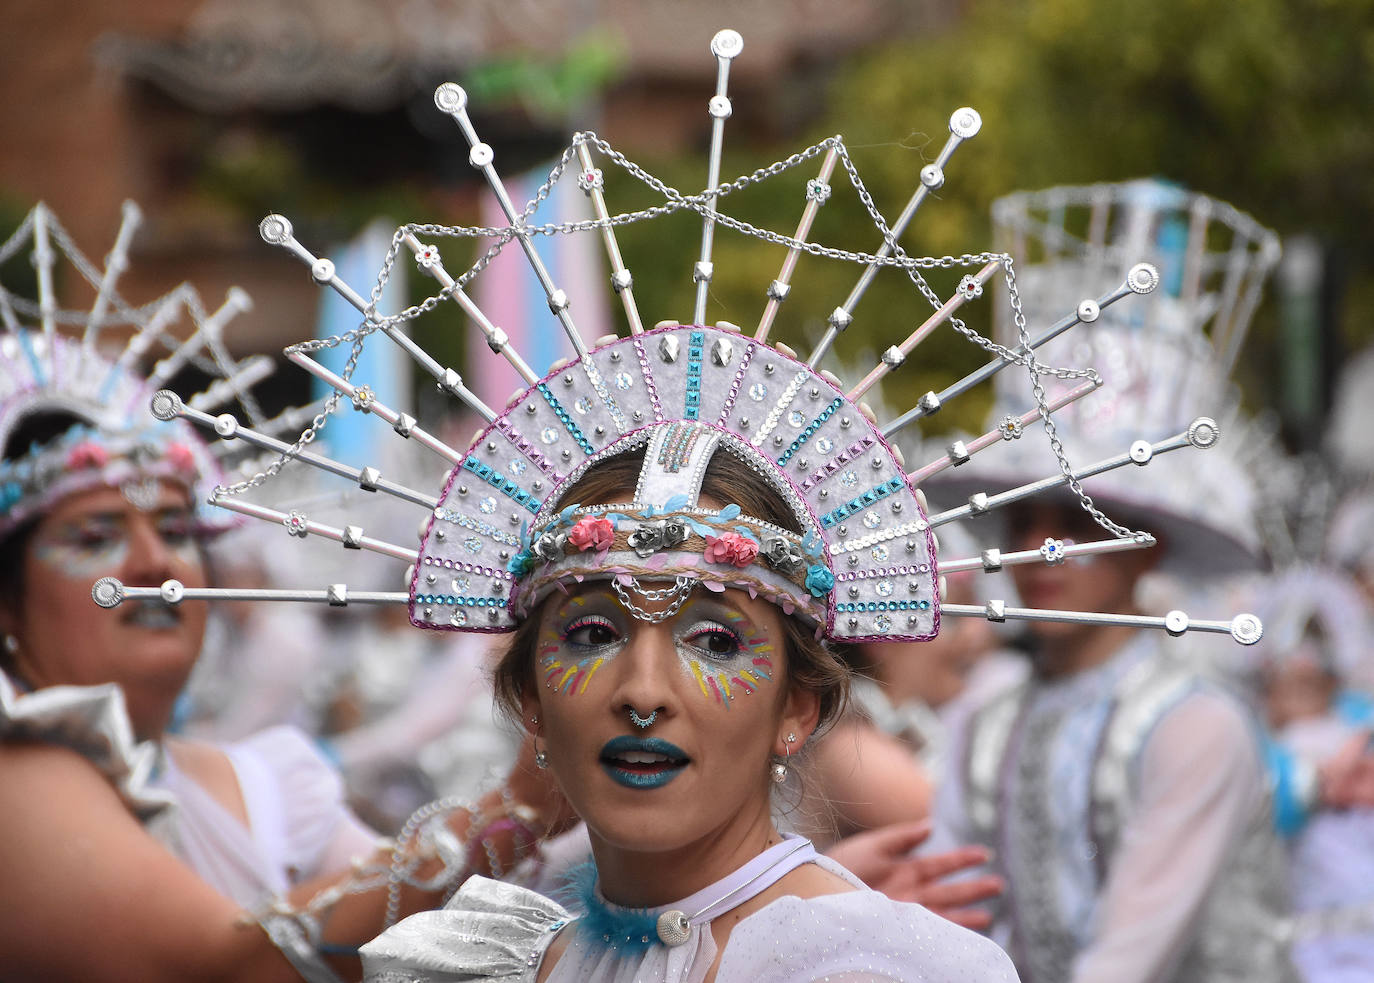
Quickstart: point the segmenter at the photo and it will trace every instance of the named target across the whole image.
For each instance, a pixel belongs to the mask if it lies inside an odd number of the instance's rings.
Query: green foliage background
[[[902,241],[909,254],[958,254],[992,248],[988,206],[1010,191],[1153,176],[1226,200],[1284,236],[1317,235],[1330,263],[1323,353],[1329,377],[1344,356],[1374,339],[1374,0],[1156,0],[1147,4],[1099,0],[965,0],[945,30],[854,53],[838,66],[822,60],[796,69],[795,80],[763,110],[741,94],[726,131],[723,179],[746,173],[832,134],[842,133],[880,211],[892,219],[917,187],[919,170],[943,145],[951,112],[967,104],[983,114],[982,131],[954,153],[944,187],[927,201]],[[347,236],[379,213],[400,221],[435,219],[434,186],[478,183],[450,127],[419,134],[399,112],[382,142],[392,159],[430,164],[375,177],[363,165],[377,156],[355,141],[361,121],[339,118],[313,152],[298,120],[285,120],[238,156],[209,141],[198,176],[202,193],[229,204],[253,222],[268,210],[290,211],[322,241]],[[587,126],[599,92],[637,83],[622,76],[628,61],[613,29],[599,24],[552,62],[517,57],[471,66],[462,78],[507,175],[546,159],[573,128]],[[685,214],[618,230],[645,321],[689,320],[693,313],[692,265],[700,243],[700,219]],[[931,309],[901,276],[884,274],[865,295],[830,364],[850,380],[921,322]],[[707,320],[727,319],[752,329],[785,253],[781,246],[751,242],[723,229],[717,233]],[[847,296],[860,271],[846,264],[803,256],[773,335],[805,352],[824,330],[824,316]],[[1282,405],[1292,341],[1284,336],[1272,280],[1237,371],[1252,409]],[[981,351],[942,328],[874,396],[898,410],[985,361]],[[721,207],[732,215],[790,235],[802,210],[804,182],[816,173],[819,159],[726,199]],[[695,155],[649,146],[633,133],[603,135],[670,184],[688,194],[704,187],[710,122],[703,110]],[[875,250],[878,238],[841,171],[835,172],[833,198],[819,214],[811,240],[855,250]],[[414,328],[455,365],[463,362],[464,318],[447,304]],[[951,405],[927,423],[928,433],[979,427],[991,396],[986,391]],[[606,164],[608,202],[617,212],[659,203],[662,199]],[[990,304],[966,307],[969,327],[990,332]],[[963,269],[932,275],[935,288],[947,297]],[[438,210],[447,222],[475,219]]]
[[[1249,0],[1240,4],[1177,0],[1130,4],[1095,0],[974,0],[950,32],[865,52],[845,65],[829,87],[827,106],[809,139],[842,131],[883,214],[894,217],[916,186],[917,172],[942,146],[950,113],[960,105],[974,106],[984,118],[981,134],[957,150],[938,198],[925,204],[902,243],[911,253],[958,253],[991,245],[987,207],[994,198],[1015,190],[1155,175],[1230,202],[1283,235],[1314,233],[1327,248],[1334,284],[1333,358],[1374,341],[1374,4],[1365,0]],[[708,319],[761,308],[761,288],[776,274],[781,248],[768,257],[721,236]],[[885,281],[866,297],[838,352],[850,360],[903,336],[929,311],[913,304],[909,285]],[[1238,372],[1253,407],[1272,404],[1282,356],[1272,280]],[[787,311],[811,311],[817,320],[790,328],[816,337],[820,318],[846,295],[855,275],[804,257]],[[694,238],[686,235],[679,263],[636,272],[641,295],[665,298],[665,316],[688,317]],[[789,179],[728,199],[731,214],[764,215],[799,215],[800,183],[815,171],[810,163]],[[845,242],[864,226],[861,214],[842,203],[842,177],[835,177],[836,197],[823,211],[813,239],[872,250],[873,241]],[[967,344],[946,333],[917,350],[929,365],[952,359],[981,364]],[[785,151],[756,146],[727,154],[725,174],[745,172]],[[907,403],[928,386],[920,361],[903,366],[901,393],[889,385],[888,400]],[[701,187],[704,164],[659,161],[684,191]],[[984,407],[975,400],[943,416],[942,426],[975,426]],[[727,130],[727,147],[740,147],[739,131]],[[638,230],[625,231],[633,255]],[[677,270],[676,282],[650,281]]]

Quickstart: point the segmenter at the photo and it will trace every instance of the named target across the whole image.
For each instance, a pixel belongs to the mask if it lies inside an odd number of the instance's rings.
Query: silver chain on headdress
[[[429,223],[406,224],[395,232],[359,328],[348,332],[291,346],[287,352],[311,352],[348,343],[352,346],[341,378],[351,380],[366,337],[385,326],[397,326],[415,319],[449,299],[483,270],[520,233],[551,236],[591,231],[667,216],[686,209],[702,214],[710,212],[714,222],[756,239],[828,259],[901,268],[931,305],[938,309],[943,303],[919,270],[946,269],[1001,263],[1020,343],[1014,351],[976,332],[955,316],[948,322],[965,339],[1008,363],[1024,366],[1031,376],[1034,399],[1060,470],[1083,509],[1102,527],[1123,538],[1147,536],[1114,522],[1095,505],[1075,476],[1054,424],[1041,377],[1049,374],[1061,380],[1088,379],[1100,383],[1096,370],[1046,366],[1035,357],[1020,299],[1011,255],[996,252],[912,258],[902,249],[872,198],[840,137],[835,135],[726,184],[688,196],[655,177],[591,131],[577,133],[524,208],[517,226],[451,226]],[[864,207],[890,251],[883,256],[822,245],[760,227],[714,210],[716,200],[786,171],[833,148]],[[593,146],[610,161],[667,198],[669,203],[600,218],[530,225],[529,221],[582,145]],[[393,315],[379,316],[376,308],[407,235],[495,238],[495,242],[455,281],[424,300]],[[240,494],[272,477],[312,442],[337,408],[341,395],[336,389],[298,439],[263,470],[242,481],[215,489],[214,497]]]

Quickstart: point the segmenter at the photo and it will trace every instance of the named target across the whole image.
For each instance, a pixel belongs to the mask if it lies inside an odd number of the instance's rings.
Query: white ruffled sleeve
[[[1243,713],[1232,701],[1216,693],[1194,692],[1162,718],[1141,753],[1138,806],[1126,825],[1099,903],[1094,940],[1077,960],[1073,983],[1143,983],[1166,978],[1190,942],[1198,914],[1230,849],[1264,797],[1264,778],[1255,738]]]
[[[530,983],[536,978],[539,964],[556,933],[574,917],[559,904],[527,889],[479,876],[470,877],[444,909],[421,912],[405,919],[360,948],[365,980],[371,983],[449,983],[453,981],[485,980]]]
[[[334,870],[345,869],[353,858],[370,854],[375,847],[377,835],[356,818],[346,804],[342,778],[304,733],[291,726],[272,727],[225,748],[238,777],[254,841],[293,882]]]

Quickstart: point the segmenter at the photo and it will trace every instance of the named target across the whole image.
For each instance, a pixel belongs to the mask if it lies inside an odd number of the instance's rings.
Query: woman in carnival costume
[[[131,204],[105,272],[93,268],[42,205],[0,250],[7,259],[31,240],[39,279],[39,303],[0,291],[0,308],[10,329],[0,336],[0,751],[0,862],[11,907],[0,928],[0,974],[8,980],[332,979],[320,951],[270,907],[277,898],[330,898],[336,934],[353,943],[382,929],[388,901],[408,911],[440,901],[450,873],[466,870],[467,855],[441,863],[410,839],[378,852],[378,836],[351,816],[338,775],[300,731],[278,726],[226,747],[179,739],[168,733],[175,703],[200,652],[207,604],[138,603],[116,613],[91,609],[91,584],[102,575],[200,588],[210,579],[202,543],[234,518],[203,504],[221,469],[205,444],[185,422],[158,422],[146,410],[157,386],[188,361],[225,375],[193,403],[207,407],[238,394],[246,409],[254,406],[247,389],[271,367],[265,358],[232,363],[218,343],[223,322],[247,301],[237,290],[223,309],[208,316],[186,286],[142,309],[127,305],[114,288],[138,214]],[[537,814],[508,792],[450,818],[455,840],[514,813],[537,825]],[[65,311],[55,304],[54,266],[64,253],[97,291],[91,311]],[[505,828],[469,838],[480,870],[492,872],[486,849],[510,862],[518,846]],[[132,328],[133,339],[113,363],[97,351],[101,327]],[[164,329],[181,315],[195,321],[194,341],[166,352]],[[131,370],[142,357],[164,353],[147,379]],[[84,337],[67,337],[59,325],[86,324]],[[419,877],[434,879],[423,892],[409,887]]]
[[[933,528],[961,514],[928,515],[916,485],[937,463],[910,473],[890,441],[898,431],[1007,367],[1081,383],[1051,403],[1038,384],[1018,427],[1092,391],[1095,373],[1042,366],[1018,304],[1011,256],[908,257],[897,242],[919,207],[943,182],[950,155],[982,125],[973,109],[953,113],[948,139],[896,223],[879,214],[838,136],[728,184],[718,182],[730,63],[743,48],[739,34],[722,30],[711,44],[718,66],[708,189],[690,197],[665,186],[593,134],[579,133],[523,213],[514,206],[466,112],[467,94],[446,82],[434,101],[460,128],[510,223],[502,229],[402,226],[369,302],[298,241],[284,216],[268,216],[259,229],[357,307],[364,320],[355,332],[289,347],[288,358],[335,388],[327,413],[343,398],[450,462],[450,477],[438,497],[385,481],[376,467],[359,468],[303,451],[323,417],[270,469],[213,495],[220,506],[412,564],[406,592],[362,592],[338,582],[322,590],[256,591],[254,597],[330,604],[406,603],[417,628],[514,633],[496,677],[499,700],[536,741],[537,758],[587,825],[591,856],[557,900],[521,887],[473,877],[442,910],[412,916],[362,948],[369,978],[386,981],[438,979],[724,981],[1015,979],[1015,971],[998,947],[913,905],[887,899],[774,823],[772,791],[787,784],[808,743],[844,705],[847,675],[836,651],[852,643],[930,640],[943,616],[1054,620],[1066,613],[943,602]],[[297,509],[248,504],[238,497],[290,463],[313,466],[420,505],[429,512],[419,550],[369,537],[361,524],[332,527]],[[704,223],[692,321],[644,328],[614,227],[682,210],[699,212]],[[439,385],[489,422],[467,450],[455,449],[360,380],[328,371],[311,356],[322,347],[385,341],[399,344]],[[519,244],[576,356],[541,377],[464,291],[497,250]],[[818,368],[878,272],[897,272],[934,311],[856,386]],[[535,246],[539,235],[600,234],[631,333],[586,344]],[[455,301],[529,386],[496,412],[400,329],[443,301]],[[946,324],[992,353],[990,363],[881,427],[861,398],[935,329]],[[706,324],[713,232],[725,227],[788,249],[756,330]],[[801,252],[865,267],[853,292],[829,317],[827,333],[806,360],[767,339]],[[718,210],[723,196],[820,158],[795,236],[758,229]],[[838,162],[879,235],[875,253],[854,253],[806,241]],[[1018,315],[1015,349],[988,343],[954,315],[1000,271]],[[948,569],[987,569],[1148,547],[1153,539],[1109,524],[1114,540],[940,562]],[[381,316],[375,302],[403,250],[442,286],[437,295],[396,315]],[[611,217],[593,150],[665,196],[660,207]],[[576,157],[576,179],[599,218],[540,227],[534,212]],[[170,603],[231,593],[104,580],[94,591],[101,605],[158,597]],[[1122,283],[1053,326],[1052,337],[1124,297],[1149,292],[1159,278],[1142,264]],[[1179,616],[1126,619],[1132,626],[1229,633],[1243,643],[1259,637],[1257,620],[1193,621]],[[471,271],[451,277],[436,245],[420,236],[495,240]],[[257,433],[158,393],[153,410],[270,447]],[[940,299],[926,272],[969,267],[947,301]],[[1057,449],[1058,472],[1042,485],[1065,483],[1070,466]],[[945,463],[959,464],[980,447],[958,445]],[[980,495],[975,512],[1002,504]]]

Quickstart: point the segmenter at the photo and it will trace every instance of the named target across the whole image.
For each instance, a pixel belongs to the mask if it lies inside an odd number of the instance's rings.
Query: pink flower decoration
[[[610,520],[600,517],[586,516],[576,522],[568,533],[568,541],[581,551],[593,550],[600,551],[609,549],[614,540],[614,527]]]
[[[87,468],[102,468],[108,463],[109,455],[105,448],[96,443],[88,441],[83,441],[72,448],[67,457],[66,465],[69,469],[76,470]]]
[[[165,457],[178,470],[191,471],[195,469],[195,462],[193,453],[190,448],[183,444],[173,443],[166,448]]]
[[[756,559],[759,551],[758,544],[747,536],[733,532],[727,532],[718,537],[706,536],[707,545],[703,555],[709,563],[727,563],[740,568],[746,567]]]

